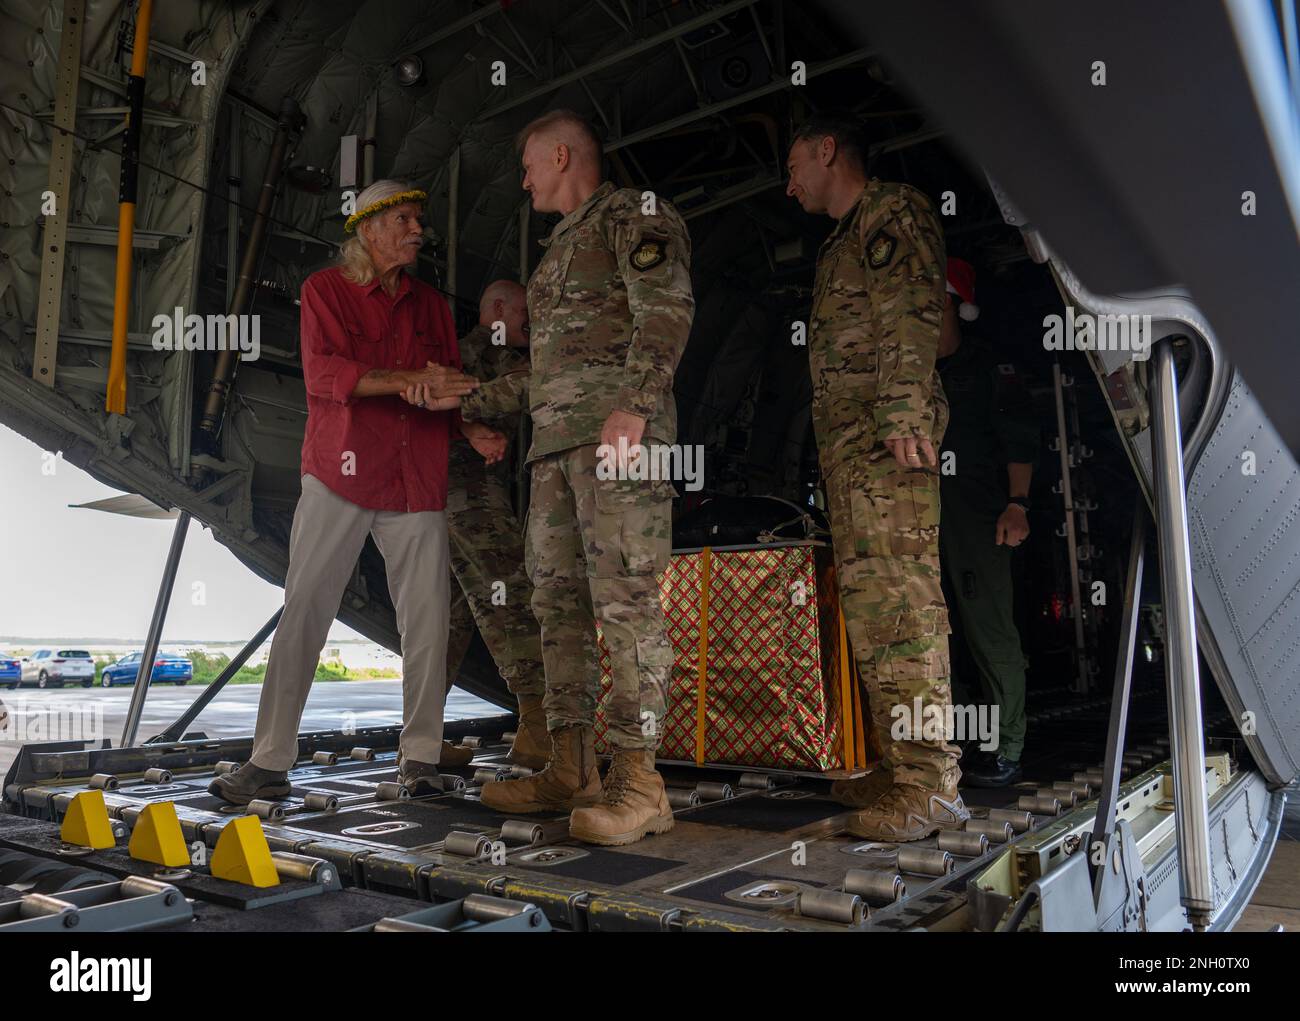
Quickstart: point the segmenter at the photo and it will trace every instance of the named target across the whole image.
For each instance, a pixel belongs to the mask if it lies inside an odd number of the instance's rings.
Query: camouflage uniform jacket
[[[885,440],[920,435],[939,441],[947,419],[946,401],[934,366],[945,299],[945,252],[943,238],[929,200],[912,186],[873,180],[869,181],[855,205],[839,220],[819,252],[809,334],[809,351],[813,390],[813,413],[823,472],[828,475],[840,464],[869,452]]]
[[[603,425],[611,412],[619,409],[647,419],[642,441],[676,441],[676,407],[672,389],[673,377],[689,335],[695,306],[689,272],[690,236],[683,220],[668,203],[659,198],[654,216],[642,212],[642,193],[605,182],[578,208],[563,218],[542,243],[548,249],[528,282],[531,375],[512,374],[462,400],[462,416],[471,421],[513,411],[526,402],[533,420],[533,441],[527,460],[599,442]]]

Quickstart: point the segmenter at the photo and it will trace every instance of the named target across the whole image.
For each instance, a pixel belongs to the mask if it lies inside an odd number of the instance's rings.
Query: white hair
[[[346,240],[341,247],[339,261],[344,278],[353,283],[364,286],[372,282],[378,274],[361,231],[364,220],[357,224],[355,233]],[[390,179],[381,179],[368,186],[356,198],[356,209],[360,211],[372,204],[413,189],[411,183]]]

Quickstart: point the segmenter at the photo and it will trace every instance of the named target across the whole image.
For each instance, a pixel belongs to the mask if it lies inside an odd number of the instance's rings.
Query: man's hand
[[[628,462],[637,455],[636,449],[641,442],[646,420],[642,417],[618,410],[613,410],[609,415],[602,429],[600,443],[612,448],[618,460],[619,469],[628,468]]]
[[[905,468],[922,468],[922,455],[931,467],[937,465],[937,457],[930,438],[913,436],[883,441],[899,465]]]
[[[471,392],[480,385],[479,381],[452,367],[429,362],[424,369],[403,373],[406,384],[400,394],[411,405],[435,411],[452,410],[459,406],[461,397]]]
[[[431,410],[452,410],[459,406],[461,397],[467,395],[479,386],[479,381],[450,366],[445,366],[429,361],[425,368],[406,373],[406,384],[402,392],[403,398],[413,405]]]
[[[423,409],[437,411],[453,410],[459,407],[461,398],[457,396],[440,398],[435,396],[433,388],[427,384],[411,384],[406,386],[401,395],[409,404]]]
[[[1018,546],[1029,534],[1030,530],[1026,512],[1023,507],[1016,504],[1009,504],[999,517],[996,523],[995,534],[995,544],[1000,545],[1005,544],[1012,547]]]
[[[508,446],[508,439],[504,434],[478,422],[461,422],[461,431],[474,449],[484,457],[485,463],[489,465],[503,460]]]
[[[449,410],[458,407],[460,398],[478,387],[478,381],[455,368],[429,362],[424,369],[414,370],[382,369],[370,369],[355,383],[351,398],[364,398],[395,395],[401,396],[410,403],[433,410]]]
[[[410,374],[412,384],[427,386],[435,399],[465,396],[480,385],[478,380],[465,374],[459,369],[429,361],[423,369],[415,370]]]

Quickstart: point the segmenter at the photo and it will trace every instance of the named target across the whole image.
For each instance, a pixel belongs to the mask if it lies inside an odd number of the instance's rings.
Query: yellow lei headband
[[[345,222],[344,227],[345,233],[353,233],[358,223],[363,220],[393,206],[409,202],[423,202],[428,199],[427,193],[419,189],[414,189],[397,193],[384,199],[378,200],[355,212]]]

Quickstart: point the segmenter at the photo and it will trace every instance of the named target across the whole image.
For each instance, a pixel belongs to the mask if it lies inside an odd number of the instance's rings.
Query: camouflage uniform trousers
[[[929,728],[947,727],[951,700],[948,615],[942,591],[938,543],[939,511],[939,480],[936,468],[904,469],[881,442],[868,452],[840,461],[825,478],[839,591],[849,640],[867,695],[872,726],[895,781],[940,790],[959,780],[958,749],[940,736],[913,733],[913,740],[895,740],[891,733],[895,726],[894,706],[901,705],[908,711],[902,721],[920,727],[932,714],[942,713]],[[914,708],[919,697],[922,717],[915,720]]]
[[[609,742],[618,749],[657,749],[674,657],[660,600],[658,577],[667,567],[671,550],[671,482],[598,479],[596,445],[584,445],[537,459],[532,464],[531,498],[526,527],[526,556],[533,589],[532,605],[541,630],[546,677],[545,707],[550,730],[575,724],[592,726],[601,689],[596,629],[597,620],[610,654],[613,687],[605,708]]]
[[[453,684],[477,627],[509,691],[515,695],[543,695],[545,688],[540,631],[532,609],[532,586],[524,570],[524,538],[505,485],[476,466],[460,477],[453,471],[447,503],[447,518],[451,569],[453,578],[447,668],[448,685]]]

